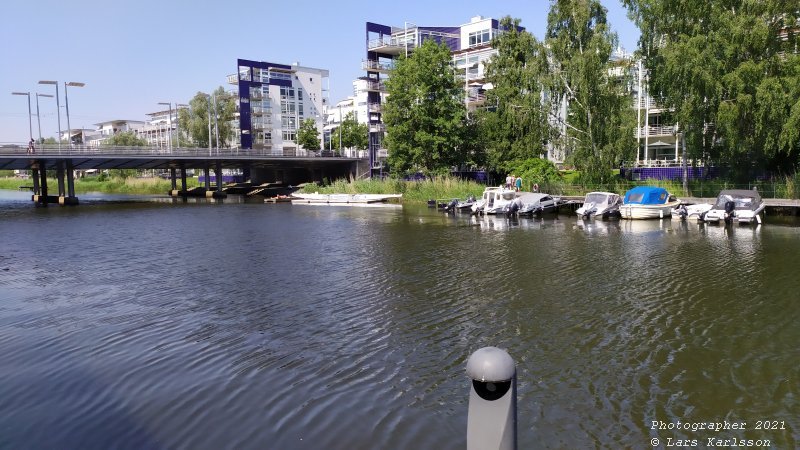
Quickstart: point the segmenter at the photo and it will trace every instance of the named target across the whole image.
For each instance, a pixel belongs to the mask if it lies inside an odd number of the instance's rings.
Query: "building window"
[[[296,108],[295,103],[285,102],[281,102],[281,113],[284,114],[289,114],[294,115],[296,111]]]
[[[285,87],[281,87],[280,90],[281,99],[283,100],[290,99],[294,99],[295,97],[295,89],[293,88]]]
[[[302,89],[298,89],[297,92],[297,94],[298,100],[302,101],[303,99],[303,93]]]
[[[296,137],[296,133],[294,131],[284,130],[282,133],[283,140],[286,141],[295,141]]]
[[[480,45],[488,44],[491,40],[491,36],[490,29],[480,30],[482,31],[473,32],[469,33],[469,47],[472,47]]]

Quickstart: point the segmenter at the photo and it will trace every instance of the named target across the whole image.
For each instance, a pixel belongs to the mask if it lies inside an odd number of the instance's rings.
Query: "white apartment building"
[[[290,156],[308,154],[296,142],[298,129],[303,121],[310,118],[315,121],[322,146],[325,107],[328,103],[328,70],[301,66],[297,63],[287,65],[239,59],[237,63],[237,73],[228,76],[228,82],[238,86],[236,131],[241,149],[260,150],[268,154]]]

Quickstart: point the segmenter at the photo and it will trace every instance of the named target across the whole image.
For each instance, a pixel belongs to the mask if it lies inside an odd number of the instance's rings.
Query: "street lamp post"
[[[169,115],[168,120],[168,129],[167,138],[168,152],[172,150],[171,138],[172,130],[172,106],[171,102],[159,102],[158,105],[164,105],[168,106],[168,111]]]
[[[177,148],[180,148],[180,131],[179,129],[180,125],[180,121],[179,112],[181,107],[187,108],[191,109],[190,105],[186,104],[182,104],[176,103],[175,106],[176,114],[175,112],[176,118],[176,134]]]
[[[39,94],[37,91],[36,96],[36,100],[37,120],[38,130],[39,140],[40,144],[43,144],[41,132],[40,110],[39,107],[39,97],[53,98],[52,97],[54,96],[47,94]]]
[[[33,140],[32,133],[32,128],[31,109],[30,96],[30,92],[13,92],[10,94],[14,95],[27,96],[28,100],[29,122],[29,136],[31,140]]]
[[[58,135],[57,135],[59,151],[61,147],[61,137],[60,114],[60,106],[58,88],[58,82],[50,80],[40,80],[38,84],[55,85],[56,91],[57,112],[58,128]]]
[[[84,87],[86,83],[78,82],[65,82],[65,101],[66,111],[68,130],[68,136],[70,145],[72,145],[71,128],[69,114],[68,97],[67,86],[76,87]]]
[[[214,111],[214,129],[215,133],[216,145],[217,150],[219,150],[219,138],[218,119],[218,115],[216,99],[216,93],[212,91],[212,95]]]

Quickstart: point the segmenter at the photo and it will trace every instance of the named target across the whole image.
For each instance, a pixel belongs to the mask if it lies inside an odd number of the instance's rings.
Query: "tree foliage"
[[[201,147],[208,147],[210,141],[212,146],[229,147],[236,143],[236,137],[232,135],[232,127],[231,122],[235,119],[236,107],[236,97],[230,93],[226,92],[222,87],[218,87],[211,95],[199,91],[190,101],[188,109],[179,109],[179,121],[181,133],[188,133],[189,139],[194,146]],[[219,143],[216,142],[215,123],[218,129]],[[214,97],[216,101],[216,110],[214,106]],[[210,121],[210,135],[209,132],[209,119]]]
[[[387,129],[386,143],[389,150],[389,165],[394,173],[404,173],[421,171],[427,174],[449,173],[450,168],[461,164],[468,159],[468,147],[464,139],[467,131],[466,110],[463,101],[464,93],[451,65],[450,50],[444,45],[437,44],[434,40],[427,40],[407,58],[401,57],[397,62],[386,84],[389,93],[383,116]]]
[[[485,139],[488,167],[499,172],[512,171],[513,162],[547,154],[545,146],[550,138],[550,129],[547,119],[548,107],[542,96],[544,89],[542,79],[547,70],[547,61],[542,44],[530,33],[520,29],[520,20],[505,16],[500,22],[500,28],[506,30],[492,41],[492,45],[498,52],[485,66],[486,79],[493,86],[486,93],[486,108],[477,112],[477,119],[480,123]]]
[[[302,122],[297,134],[297,143],[305,149],[312,151],[316,151],[320,150],[320,143],[319,134],[315,120],[311,118],[307,118]]]
[[[726,162],[744,176],[755,166],[788,171],[795,167],[800,149],[800,61],[797,55],[800,10],[796,3],[779,0],[711,0],[700,2],[681,0],[623,0],[631,17],[641,30],[640,47],[650,78],[650,92],[658,94],[659,100],[674,113],[675,119],[686,134],[688,148],[694,157],[708,157]]]
[[[344,148],[350,148],[362,150],[367,149],[369,136],[368,125],[359,123],[356,119],[354,112],[349,112],[344,118],[338,128],[334,130],[331,136],[331,145],[340,151]]]
[[[136,146],[146,146],[147,142],[145,139],[137,137],[136,134],[130,131],[115,134],[110,137],[103,142],[103,146],[123,146],[127,147]]]
[[[617,44],[616,34],[611,31],[607,22],[607,10],[596,0],[555,0],[549,10],[545,42],[548,59],[548,68],[544,83],[560,130],[559,144],[571,151],[572,161],[581,172],[582,179],[589,182],[608,182],[613,168],[635,148],[634,127],[630,97],[627,92],[629,72],[626,67],[614,67],[625,62],[611,61],[612,52]],[[558,114],[559,109],[565,113]]]
[[[546,159],[538,157],[534,157],[519,161],[515,161],[509,164],[510,168],[509,172],[521,177],[526,188],[535,184],[539,184],[556,181],[560,179],[560,174],[554,163]]]

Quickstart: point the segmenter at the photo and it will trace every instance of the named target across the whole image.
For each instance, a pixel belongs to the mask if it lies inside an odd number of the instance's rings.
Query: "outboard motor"
[[[685,220],[686,219],[688,215],[688,211],[685,205],[681,204],[676,210],[677,214],[681,220]]]
[[[516,215],[520,208],[520,205],[517,203],[519,202],[514,201],[506,207],[506,215],[509,216]]]
[[[724,220],[726,224],[730,224],[732,222],[735,215],[735,207],[736,205],[734,201],[728,201],[725,203],[725,207]]]
[[[448,212],[453,211],[458,203],[458,199],[453,199],[445,206],[444,210]]]
[[[588,206],[584,205],[585,210],[584,208],[583,218],[587,218],[591,216],[596,210],[595,204],[593,203],[589,203]]]

